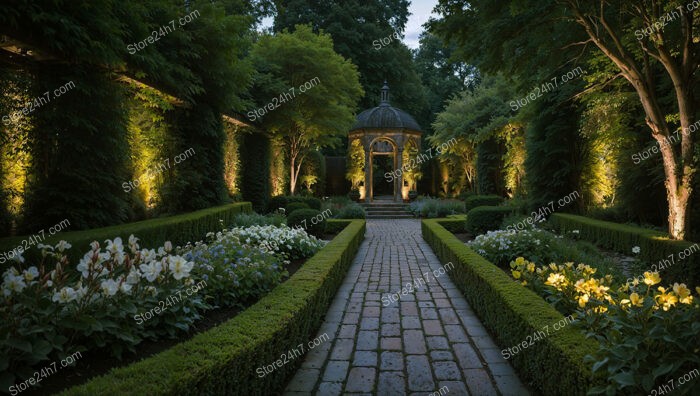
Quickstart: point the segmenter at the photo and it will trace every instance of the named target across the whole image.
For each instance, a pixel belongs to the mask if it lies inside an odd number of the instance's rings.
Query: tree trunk
[[[566,0],[578,23],[583,26],[592,42],[620,69],[621,73],[630,83],[638,94],[646,116],[646,123],[651,129],[653,138],[658,142],[662,157],[665,175],[665,185],[669,210],[668,223],[669,234],[675,239],[684,239],[689,233],[689,207],[695,170],[693,166],[693,137],[691,133],[691,127],[695,118],[695,107],[692,95],[693,77],[697,64],[694,60],[692,48],[693,32],[692,22],[694,14],[683,14],[682,22],[685,39],[679,64],[666,47],[663,31],[656,31],[655,44],[655,53],[644,40],[640,40],[641,49],[645,53],[644,68],[641,68],[630,52],[623,46],[619,31],[615,32],[606,21],[603,7],[605,3],[601,1],[600,16],[584,15],[577,1]],[[681,142],[680,155],[673,147],[674,142],[670,127],[654,90],[654,79],[650,72],[649,57],[655,59],[664,67],[673,83],[679,112],[681,128]],[[613,43],[607,43],[603,37],[608,37]],[[638,11],[645,13],[643,5]]]

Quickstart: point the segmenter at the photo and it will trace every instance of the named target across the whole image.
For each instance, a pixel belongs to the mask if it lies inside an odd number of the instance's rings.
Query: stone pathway
[[[513,370],[447,274],[450,266],[443,266],[422,237],[419,220],[369,220],[367,224],[367,234],[353,263],[327,314],[318,335],[325,341],[307,353],[305,360],[285,391],[285,395],[338,395],[343,394],[390,395],[524,395],[528,394]],[[412,292],[405,286],[412,283]]]

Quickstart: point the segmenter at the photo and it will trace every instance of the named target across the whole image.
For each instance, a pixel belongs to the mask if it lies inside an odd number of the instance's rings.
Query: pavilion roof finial
[[[384,85],[381,91],[381,101],[380,105],[390,106],[389,99],[389,87],[387,82],[385,79],[384,84]]]

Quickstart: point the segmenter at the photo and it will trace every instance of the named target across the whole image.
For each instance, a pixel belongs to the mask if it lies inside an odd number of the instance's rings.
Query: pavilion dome
[[[382,99],[379,106],[362,112],[356,117],[355,123],[350,130],[351,132],[356,130],[365,129],[402,129],[422,132],[422,129],[412,116],[402,110],[391,106],[389,100],[389,88],[386,82],[382,90]]]

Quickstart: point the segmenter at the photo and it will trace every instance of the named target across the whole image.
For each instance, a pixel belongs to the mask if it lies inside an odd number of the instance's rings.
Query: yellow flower
[[[659,276],[658,272],[644,272],[644,283],[651,286],[657,284],[661,282],[660,276]]]
[[[528,284],[526,280],[523,280],[522,283],[523,286],[526,286]]]
[[[662,309],[665,311],[667,311],[678,302],[677,297],[670,293],[666,293],[666,289],[662,287],[657,288],[662,293],[656,296],[657,304],[661,305]]]
[[[561,291],[563,287],[567,285],[568,284],[567,280],[564,275],[557,273],[551,273],[548,278],[545,284],[555,287],[557,290]]]
[[[633,283],[632,281],[633,286],[638,286],[639,284],[639,282],[638,278],[634,278]]]
[[[682,284],[674,283],[673,288],[674,294],[675,292],[679,299],[679,303],[686,304],[691,304],[693,299],[691,295],[691,291],[687,288],[685,284]]]
[[[543,269],[541,268],[537,268],[536,271],[537,274],[541,274],[543,271]],[[700,295],[700,292],[699,293]]]
[[[568,262],[566,264],[565,262],[565,266],[569,269],[572,269],[574,264],[573,262]]]
[[[637,293],[633,293],[631,294],[630,295],[630,301],[633,306],[641,307],[643,304],[643,298],[641,298]]]
[[[512,274],[515,279],[520,279],[521,275],[521,272],[516,270],[514,270],[513,269]]]
[[[515,263],[520,266],[521,265],[525,264],[526,262],[526,260],[522,257],[518,257],[517,259],[516,257]]]
[[[585,307],[586,304],[589,300],[589,296],[586,294],[584,294],[580,296],[578,300],[578,303],[581,308]]]
[[[558,270],[558,268],[556,264],[554,263],[550,263],[549,265],[550,269],[554,270],[554,271]]]
[[[535,264],[533,263],[528,263],[527,266],[527,270],[532,273],[533,272],[535,271]]]

